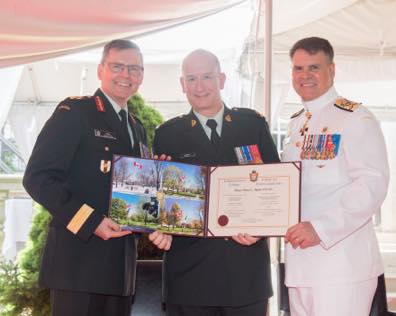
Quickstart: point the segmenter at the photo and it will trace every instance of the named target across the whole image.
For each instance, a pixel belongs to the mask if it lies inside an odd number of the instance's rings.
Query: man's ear
[[[186,93],[185,85],[184,80],[183,76],[182,78],[181,76],[179,79],[182,89],[183,93]]]
[[[332,77],[332,78],[334,82],[335,74],[335,65],[336,64],[332,63],[330,65],[330,70]]]
[[[222,73],[222,71],[219,75],[220,89],[224,89],[225,81],[226,81],[226,77],[225,73]]]
[[[97,75],[100,81],[101,79],[102,81],[103,64],[99,64],[97,68]]]

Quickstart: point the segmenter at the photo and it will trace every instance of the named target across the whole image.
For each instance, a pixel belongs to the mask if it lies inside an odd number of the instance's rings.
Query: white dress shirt
[[[207,117],[193,110],[194,113],[198,119],[205,132],[209,139],[211,138],[211,130],[206,124],[206,123],[209,119],[213,119],[217,122],[216,130],[219,136],[221,137],[222,126],[223,122],[224,106],[224,104],[221,109],[215,116],[211,117]]]
[[[128,120],[127,128],[132,147],[134,146],[134,141],[132,129],[129,123],[129,115],[127,103],[126,105],[122,107],[117,104],[114,100],[105,93],[104,93],[102,89],[103,94],[107,97],[110,103],[117,114],[117,115],[121,122],[122,119],[120,115],[119,114],[120,110],[122,110],[126,112],[126,116]]]

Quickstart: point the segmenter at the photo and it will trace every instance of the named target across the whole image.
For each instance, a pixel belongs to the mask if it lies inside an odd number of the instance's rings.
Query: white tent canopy
[[[135,0],[115,0],[111,1],[103,0],[88,0],[84,1],[76,0],[61,1],[49,0],[32,1],[4,0],[0,3],[0,67],[22,64],[75,52],[94,47],[99,46],[113,38],[129,38],[190,21],[202,17],[216,13],[229,7],[245,1],[245,0],[154,0],[147,1]]]
[[[396,4],[395,0],[340,0],[324,1],[304,0],[292,1],[283,0],[274,2],[274,17],[273,40],[274,46],[278,53],[282,51],[287,52],[290,47],[290,42],[308,35],[313,34],[329,39],[337,49],[337,54],[354,58],[379,56],[395,58],[396,54],[395,18]]]
[[[168,1],[156,0],[149,1],[131,0],[69,1],[43,0],[38,2],[11,0],[0,1],[0,67],[26,63],[100,46],[111,38],[135,37],[212,14],[249,0],[172,0]],[[335,48],[337,67],[337,83],[350,82],[370,83],[374,81],[387,81],[391,87],[396,73],[396,23],[393,15],[396,11],[396,0],[275,0],[273,4],[273,34],[272,38],[273,58],[273,84],[284,86],[290,78],[288,51],[291,45],[300,38],[313,35],[328,38]],[[184,41],[177,40],[167,43],[159,43],[155,40],[151,40],[150,50],[158,55],[157,59],[164,63],[176,63],[180,62],[182,47],[189,45]],[[205,28],[205,36],[209,39],[213,32],[211,45],[225,41],[233,33],[224,31],[222,36]],[[232,23],[242,26],[246,22],[236,19]],[[263,43],[265,35],[263,31],[257,38]],[[389,101],[379,101],[384,106],[389,105]],[[262,3],[272,2],[268,0],[261,0]],[[256,41],[255,34],[250,39]],[[168,53],[164,57],[164,47]],[[264,20],[264,14],[259,17]],[[258,55],[261,62],[263,57]],[[97,62],[96,58],[90,61]],[[257,71],[262,71],[260,66]]]

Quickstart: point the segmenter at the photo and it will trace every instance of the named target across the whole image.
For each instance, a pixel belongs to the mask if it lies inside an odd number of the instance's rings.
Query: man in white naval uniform
[[[387,155],[383,136],[378,122],[373,115],[363,106],[340,97],[333,86],[335,70],[333,48],[327,40],[315,37],[299,40],[290,51],[293,66],[292,71],[293,86],[302,99],[304,109],[293,115],[289,127],[289,134],[285,141],[282,161],[302,161],[301,223],[289,228],[286,234],[286,284],[289,288],[291,316],[368,316],[377,284],[377,276],[384,273],[378,245],[372,222],[372,216],[380,207],[386,195],[389,178]]]

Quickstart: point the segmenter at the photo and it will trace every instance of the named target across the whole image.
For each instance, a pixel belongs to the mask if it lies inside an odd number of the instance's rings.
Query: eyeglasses
[[[120,73],[124,72],[125,68],[127,68],[128,72],[129,75],[134,76],[139,76],[143,74],[144,68],[138,65],[129,65],[118,63],[107,63],[108,66],[113,73]]]

